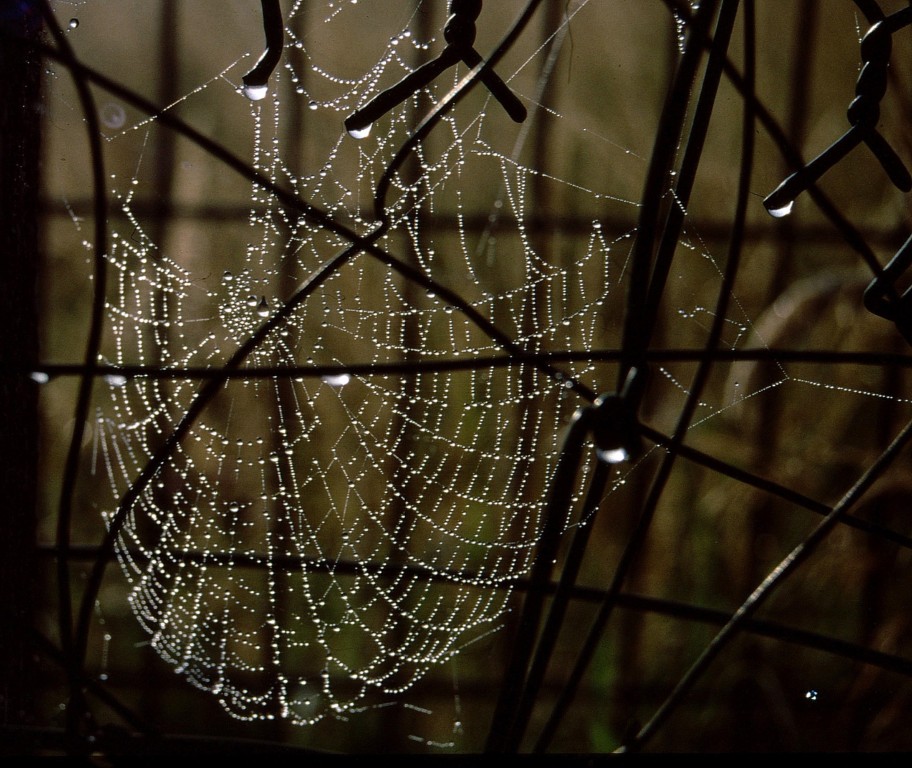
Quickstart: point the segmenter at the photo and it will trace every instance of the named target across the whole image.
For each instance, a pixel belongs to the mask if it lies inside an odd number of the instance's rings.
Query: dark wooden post
[[[32,723],[35,685],[31,636],[36,574],[35,542],[38,433],[37,384],[24,375],[37,361],[39,244],[38,226],[41,93],[41,63],[39,54],[24,41],[38,39],[41,26],[40,4],[31,0],[0,0],[0,175],[0,419],[0,607],[0,725],[13,727]]]

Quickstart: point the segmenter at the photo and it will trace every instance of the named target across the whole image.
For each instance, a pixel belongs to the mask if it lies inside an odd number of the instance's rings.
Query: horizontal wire
[[[198,367],[161,367],[141,365],[96,365],[88,369],[98,377],[120,376],[126,378],[190,380],[239,380],[285,378],[316,378],[345,373],[360,376],[406,375],[433,372],[468,371],[538,364],[552,364],[570,362],[618,362],[624,357],[621,349],[588,350],[527,353],[517,356],[508,354],[472,357],[468,359],[436,359],[381,363],[353,363],[325,365],[279,366],[255,366],[232,370]],[[739,350],[719,350],[711,353],[708,358],[717,362],[767,362],[805,364],[838,364],[877,367],[912,368],[912,354],[871,352],[867,351],[800,350],[776,348],[747,348]],[[85,364],[39,363],[27,370],[23,367],[0,363],[0,373],[25,375],[46,374],[49,378],[79,376],[87,372]],[[648,362],[698,362],[708,357],[704,348],[648,349],[643,356]]]
[[[266,207],[225,203],[177,203],[167,210],[168,219],[193,220],[202,222],[221,221],[247,221],[250,217],[261,218],[271,212]],[[563,233],[592,234],[594,218],[551,213],[536,216],[530,220],[521,222],[524,233]],[[434,230],[449,231],[483,232],[491,229],[490,215],[468,213],[457,215],[435,211]],[[829,225],[810,223],[795,230],[793,239],[797,243],[845,243],[844,238]],[[64,202],[45,199],[39,203],[42,215],[71,219],[76,212],[89,210],[92,202],[82,197]],[[701,218],[698,228],[691,226],[690,231],[703,242],[726,241],[730,233],[730,222]],[[753,242],[776,239],[780,235],[781,223],[768,217],[760,221],[748,223],[745,230],[745,240]],[[890,250],[894,250],[903,242],[895,227],[876,225],[866,229],[866,236],[872,243]],[[635,218],[600,213],[597,219],[603,231],[629,232],[636,227]],[[135,198],[130,202],[130,212],[139,218],[154,220],[162,216],[162,207],[154,201]],[[502,228],[519,226],[520,222],[504,211],[498,213],[498,224],[501,238],[508,235]],[[108,214],[108,219],[130,220],[125,212],[116,208]]]

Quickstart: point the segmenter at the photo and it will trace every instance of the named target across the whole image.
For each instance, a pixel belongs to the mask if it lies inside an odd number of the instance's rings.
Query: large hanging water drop
[[[362,128],[352,128],[348,129],[349,135],[358,140],[364,139],[368,137],[371,131],[372,124],[368,124],[368,125]]]
[[[244,84],[241,89],[242,94],[251,101],[258,101],[264,99],[268,93],[268,85],[248,85]]]
[[[782,218],[790,214],[794,205],[794,201],[791,201],[783,205],[775,208],[767,207],[767,210],[770,215],[776,218]]]

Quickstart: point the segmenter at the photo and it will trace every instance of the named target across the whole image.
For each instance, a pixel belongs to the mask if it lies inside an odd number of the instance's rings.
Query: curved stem
[[[606,597],[591,627],[568,680],[535,746],[537,752],[547,748],[572,701],[595,652],[605,627],[616,605],[616,600],[641,549],[677,457],[675,447],[683,441],[709,375],[722,332],[730,294],[739,263],[752,163],[753,143],[747,143],[742,150],[741,180],[728,262],[719,290],[713,322],[699,366],[678,419],[670,451],[665,457],[655,477],[634,530],[621,556]],[[722,70],[722,64],[737,15],[740,0],[723,0],[717,22],[715,42],[706,71],[697,109],[697,115],[691,139],[695,144],[694,152],[699,155]],[[669,237],[677,238],[678,226],[671,215]],[[745,122],[749,119],[752,138],[753,124],[753,107],[746,107]],[[639,345],[649,342],[647,335],[630,342]],[[685,157],[692,154],[689,147],[685,151]],[[746,99],[746,104],[752,104],[752,99]],[[712,5],[703,4],[701,10]]]
[[[587,407],[575,413],[564,441],[553,479],[551,480],[547,505],[544,514],[544,523],[530,578],[532,588],[524,603],[509,666],[500,685],[500,694],[492,719],[485,752],[502,752],[510,749],[512,731],[524,686],[524,679],[534,647],[545,597],[542,587],[549,582],[558,548],[562,521],[566,515],[569,500],[573,493],[585,439],[591,429],[594,415],[592,407]]]
[[[84,73],[71,71],[85,119],[92,173],[94,232],[93,261],[93,293],[89,329],[74,416],[74,423],[65,465],[58,508],[56,537],[59,552],[57,562],[59,628],[63,650],[69,664],[71,701],[68,711],[68,729],[71,740],[75,741],[82,716],[81,678],[83,673],[84,654],[79,653],[73,637],[73,612],[68,555],[73,504],[85,427],[88,417],[103,328],[107,275],[106,265],[108,204],[101,136],[96,107]],[[67,58],[73,58],[73,52],[47,1],[43,0],[43,13],[57,45]]]
[[[629,370],[637,365],[648,343],[648,334],[644,325],[653,263],[653,255],[666,183],[672,167],[687,113],[688,100],[687,95],[692,91],[703,52],[703,38],[696,36],[696,30],[706,30],[714,13],[716,2],[702,3],[696,15],[688,25],[688,41],[664,105],[651,156],[643,192],[631,258],[632,266],[623,326],[622,345],[629,357],[618,373],[618,388],[625,382]]]

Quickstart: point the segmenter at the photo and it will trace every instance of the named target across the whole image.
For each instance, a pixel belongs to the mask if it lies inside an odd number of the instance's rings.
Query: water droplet
[[[256,313],[260,317],[265,318],[269,316],[270,312],[269,306],[265,298],[266,297],[262,297],[257,307]]]
[[[358,140],[364,139],[368,137],[370,133],[372,127],[370,124],[363,128],[352,128],[348,130],[349,135]]]
[[[257,306],[259,302],[255,295],[251,295],[246,299],[246,303],[248,307],[253,308]]]
[[[252,101],[258,101],[263,99],[267,96],[268,90],[268,85],[243,85],[240,92],[247,98]]]
[[[229,271],[225,271],[223,274],[223,282],[227,282],[226,283],[230,282],[234,280],[234,278],[233,274]]]
[[[794,201],[791,201],[777,208],[767,208],[770,215],[776,218],[782,218],[790,214],[794,205]]]
[[[29,378],[35,382],[39,384],[44,384],[48,382],[50,378],[48,374],[44,372],[38,371],[34,371],[29,374]]]
[[[321,377],[323,382],[330,386],[339,388],[343,387],[349,383],[351,379],[350,375],[346,373],[342,373],[340,374],[334,374]]]
[[[74,17],[69,20],[68,24],[68,28],[72,30],[78,28],[80,21],[79,23],[79,19]]]
[[[618,448],[606,449],[597,449],[596,453],[599,459],[609,464],[617,464],[628,460],[630,456],[626,449],[622,447],[616,447]]]
[[[121,387],[125,385],[127,381],[126,376],[115,374],[104,375],[104,379],[111,387]]]
[[[315,101],[310,101],[308,105],[309,109],[312,110],[316,110],[319,108],[319,104]]]
[[[817,689],[809,689],[805,694],[805,699],[811,701],[817,701],[819,695]]]
[[[102,106],[100,110],[100,117],[103,124],[107,127],[113,129],[119,129],[126,123],[126,114],[124,109],[121,105],[111,102]]]

